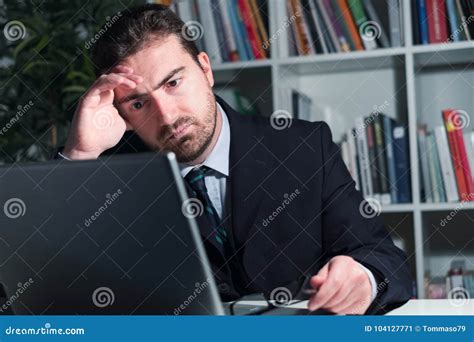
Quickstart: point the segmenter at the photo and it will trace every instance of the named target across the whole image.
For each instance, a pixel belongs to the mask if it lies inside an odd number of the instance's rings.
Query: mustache
[[[174,131],[183,126],[188,124],[190,125],[194,123],[194,120],[190,117],[182,117],[177,120],[171,125],[167,125],[162,127],[159,137],[161,140],[165,140],[170,136],[172,135]]]

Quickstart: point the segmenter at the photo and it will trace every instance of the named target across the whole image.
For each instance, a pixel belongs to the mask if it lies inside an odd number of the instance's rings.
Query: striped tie
[[[228,238],[226,230],[222,226],[221,221],[214,206],[211,201],[208,194],[204,179],[206,173],[210,171],[210,169],[204,166],[194,168],[184,177],[193,191],[197,199],[203,204],[203,208],[209,223],[211,227],[201,227],[201,232],[205,237],[205,239],[213,239],[216,243],[212,243],[217,247],[225,258],[225,245],[227,244]]]

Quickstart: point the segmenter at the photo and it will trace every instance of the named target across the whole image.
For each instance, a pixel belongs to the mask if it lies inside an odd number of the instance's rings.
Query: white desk
[[[463,305],[457,306],[448,299],[430,299],[428,300],[411,300],[401,307],[390,312],[386,315],[474,315],[474,299],[466,300]]]
[[[401,307],[390,312],[386,315],[474,315],[474,299],[466,300],[463,305],[458,306],[452,305],[451,300],[443,299],[432,300],[411,300]],[[288,307],[297,308],[307,308],[307,301],[303,301],[295,304],[288,304]],[[266,305],[266,302],[252,301],[242,301],[241,304],[256,305]]]

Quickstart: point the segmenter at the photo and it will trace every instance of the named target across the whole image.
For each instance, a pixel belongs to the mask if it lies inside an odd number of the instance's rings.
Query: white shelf
[[[232,70],[247,69],[251,68],[268,67],[272,65],[272,60],[270,59],[266,59],[262,60],[241,61],[237,62],[229,62],[218,64],[212,66],[213,71]]]
[[[388,213],[404,213],[411,212],[414,210],[414,206],[411,202],[406,204],[398,204],[382,205],[382,209],[381,214]]]
[[[474,210],[474,202],[456,202],[452,203],[424,203],[420,204],[420,210],[428,212],[429,211],[451,211],[470,210]]]

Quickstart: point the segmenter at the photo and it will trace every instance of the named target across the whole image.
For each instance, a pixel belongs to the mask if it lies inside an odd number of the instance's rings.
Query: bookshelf
[[[404,46],[365,51],[297,56],[281,56],[281,44],[286,35],[280,35],[270,46],[270,59],[241,62],[230,62],[213,65],[216,81],[216,91],[230,87],[236,87],[256,104],[264,116],[270,116],[275,110],[288,109],[288,104],[280,94],[283,86],[300,89],[311,98],[314,105],[311,120],[326,120],[333,132],[335,142],[340,139],[344,131],[353,126],[355,117],[369,114],[375,106],[384,104],[384,113],[408,126],[412,203],[383,205],[381,214],[387,228],[394,237],[401,236],[405,242],[406,251],[416,283],[418,298],[426,298],[425,287],[425,274],[434,277],[447,274],[451,260],[457,258],[467,259],[467,269],[474,270],[474,203],[423,203],[420,192],[421,184],[417,135],[417,125],[423,123],[430,127],[441,124],[441,110],[450,107],[464,108],[469,114],[474,125],[474,41],[453,42],[446,44],[415,45],[413,41],[411,0],[402,0]],[[281,11],[281,2],[287,0],[270,0],[268,4],[269,26],[269,36],[276,34],[287,18]],[[454,211],[456,212],[454,223],[442,228],[438,222]]]

